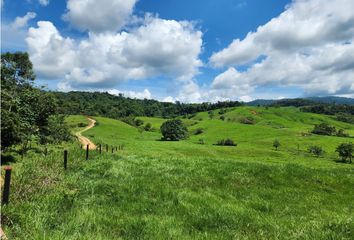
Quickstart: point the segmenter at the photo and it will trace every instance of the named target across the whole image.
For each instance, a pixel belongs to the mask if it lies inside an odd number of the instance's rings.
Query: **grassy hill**
[[[11,203],[3,208],[5,230],[12,239],[93,239],[143,239],[353,239],[354,166],[336,162],[337,156],[334,151],[337,145],[343,142],[353,142],[353,138],[313,135],[308,133],[316,123],[326,122],[354,136],[354,125],[336,121],[327,116],[301,112],[296,108],[239,107],[234,109],[214,110],[212,115],[205,111],[182,119],[188,127],[190,137],[186,140],[177,142],[162,142],[159,127],[166,119],[141,117],[145,124],[150,122],[155,130],[140,133],[138,129],[120,121],[101,117],[94,117],[98,125],[83,134],[97,144],[113,146],[124,145],[124,149],[113,153],[90,151],[90,160],[84,161],[84,151],[80,150],[77,143],[69,144],[59,147],[52,145],[48,156],[32,151],[24,160],[20,160],[14,165],[13,188]],[[327,153],[318,159],[306,152],[310,145],[321,145]],[[88,123],[83,116],[70,116],[67,120],[73,131],[77,131],[78,123]],[[65,147],[69,150],[69,168],[65,173],[62,169],[62,151]],[[219,139],[230,138],[237,142],[237,147],[214,146]],[[281,144],[279,151],[275,151],[271,144],[277,138]],[[202,134],[195,135],[196,129],[202,129]],[[203,139],[206,144],[199,144],[199,139]],[[254,124],[245,124],[246,119]]]

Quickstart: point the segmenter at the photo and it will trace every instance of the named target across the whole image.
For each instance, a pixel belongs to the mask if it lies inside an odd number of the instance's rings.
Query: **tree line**
[[[32,64],[27,53],[16,52],[18,53],[9,53],[1,54],[1,149],[4,150],[13,145],[17,144],[22,146],[21,150],[26,151],[30,142],[35,141],[41,144],[52,143],[56,143],[69,140],[71,136],[68,129],[65,124],[63,115],[58,114],[56,96],[39,88],[34,87],[35,76]]]

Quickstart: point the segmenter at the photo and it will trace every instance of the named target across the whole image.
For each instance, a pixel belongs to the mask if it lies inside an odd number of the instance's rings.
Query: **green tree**
[[[163,123],[160,128],[161,132],[163,136],[163,140],[180,141],[178,140],[186,139],[188,136],[188,131],[186,127],[180,119],[176,119],[172,120],[169,120]]]
[[[313,145],[315,146],[311,146],[308,148],[308,152],[316,156],[317,157],[319,157],[324,154],[324,149],[323,151],[322,147],[318,146]]]
[[[144,130],[147,131],[151,131],[152,130],[152,126],[151,123],[146,123],[144,127]]]
[[[276,138],[273,142],[273,146],[276,150],[276,152],[281,145],[279,140],[277,139]]]
[[[1,127],[1,144],[2,148],[6,148],[12,145],[22,143],[22,150],[26,150],[28,144],[32,139],[44,136],[49,123],[47,118],[56,112],[56,104],[54,96],[32,86],[35,78],[32,68],[32,64],[27,53],[16,52],[18,53],[6,53],[1,55],[1,118],[2,122]]]
[[[336,149],[336,153],[337,151],[340,157],[341,157],[343,161],[345,161],[349,160],[349,163],[352,163],[352,160],[354,148],[354,144],[352,143],[341,143]]]
[[[313,128],[312,133],[320,135],[326,135],[330,136],[336,134],[336,128],[326,123],[320,123],[322,124],[315,125],[314,130]]]

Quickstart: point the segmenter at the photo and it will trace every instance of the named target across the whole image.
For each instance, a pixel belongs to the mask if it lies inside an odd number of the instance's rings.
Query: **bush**
[[[145,127],[144,125],[144,130],[147,131],[152,131],[152,127],[151,123],[146,123]]]
[[[251,117],[244,117],[240,119],[240,123],[247,124],[252,124],[250,125],[255,124],[255,120]]]
[[[274,146],[277,151],[278,149],[281,145],[278,139],[275,139],[273,143],[273,148]]]
[[[227,111],[224,109],[220,109],[219,114],[221,115],[226,113]]]
[[[218,142],[214,145],[223,146],[237,146],[236,142],[235,144],[234,141],[228,138],[226,139],[224,139],[217,141]]]
[[[339,129],[337,133],[336,132],[336,136],[341,137],[349,137],[349,134],[345,133],[343,129]]]
[[[204,130],[202,128],[198,128],[196,129],[194,134],[197,135],[204,133]]]
[[[352,143],[341,143],[336,149],[336,153],[337,151],[343,162],[346,162],[348,159],[350,164],[351,162],[352,164],[352,160],[354,148],[354,144]]]
[[[180,119],[176,119],[172,120],[169,120],[163,123],[160,128],[161,132],[163,136],[162,140],[178,141],[184,139],[186,139],[188,136],[188,131],[186,127]]]
[[[204,139],[199,139],[198,142],[199,144],[204,145],[205,143]]]
[[[335,127],[328,125],[330,124],[324,123],[320,123],[322,124],[315,125],[314,130],[313,128],[312,133],[320,135],[324,135],[331,136],[335,134],[336,134],[336,130]]]
[[[308,152],[316,156],[317,157],[318,157],[324,154],[324,149],[323,151],[322,147],[318,146],[313,145],[315,146],[311,146],[308,148]]]
[[[138,127],[144,124],[144,121],[140,119],[135,119],[135,125]]]

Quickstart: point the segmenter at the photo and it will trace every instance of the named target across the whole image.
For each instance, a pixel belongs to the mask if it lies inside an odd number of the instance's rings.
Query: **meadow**
[[[335,149],[341,142],[353,142],[353,138],[346,138],[309,134],[315,124],[325,122],[354,136],[354,128],[352,124],[335,121],[329,116],[301,112],[295,107],[237,107],[211,113],[204,112],[181,118],[188,127],[190,137],[185,141],[161,141],[160,125],[167,119],[143,117],[138,118],[153,126],[152,131],[142,131],[119,120],[92,116],[97,122],[95,127],[83,133],[97,145],[109,145],[109,152],[90,151],[90,158],[86,161],[84,152],[77,141],[59,146],[51,145],[47,157],[41,151],[42,147],[35,148],[22,159],[15,155],[12,188],[10,203],[2,208],[2,225],[10,239],[353,239],[354,220],[353,216],[354,190],[354,165],[339,162]],[[88,123],[85,116],[68,116],[67,121],[73,132],[79,131],[78,123]],[[307,150],[310,145],[319,145],[326,151],[322,157],[312,156]],[[217,140],[231,138],[237,143],[237,147],[215,146]],[[69,150],[69,162],[67,171],[63,170],[62,161],[64,148]],[[123,149],[111,153],[111,146],[124,145]],[[277,152],[272,145],[276,138],[281,144]],[[252,119],[252,124],[243,124],[245,118]]]

